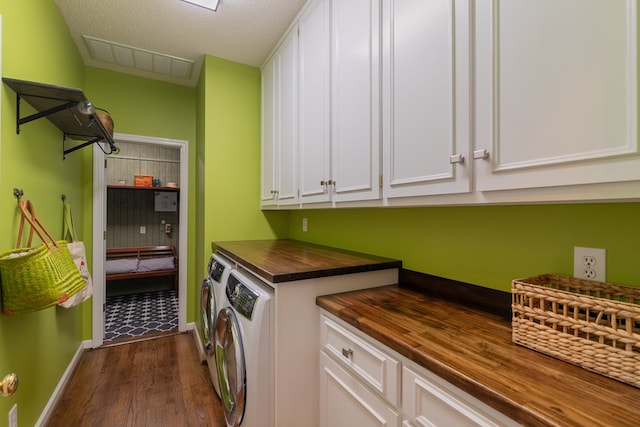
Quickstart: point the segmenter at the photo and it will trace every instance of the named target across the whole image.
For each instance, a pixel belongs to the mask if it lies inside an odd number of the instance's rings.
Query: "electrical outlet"
[[[307,232],[308,226],[308,222],[307,218],[303,218],[302,221],[302,230],[303,232]]]
[[[606,250],[597,248],[574,247],[574,277],[604,282],[606,279]]]
[[[140,234],[146,234],[146,226],[140,226],[140,229],[139,230]]]
[[[11,427],[17,427],[18,425],[17,410],[17,404],[16,402],[11,409],[8,414],[8,426]]]

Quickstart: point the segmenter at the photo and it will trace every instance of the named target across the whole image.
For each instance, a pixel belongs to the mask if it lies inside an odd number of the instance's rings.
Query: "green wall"
[[[114,119],[114,132],[187,141],[189,156],[188,162],[189,172],[188,176],[189,188],[195,188],[196,130],[196,88],[163,82],[96,68],[86,67],[85,94],[98,107],[108,110]],[[181,232],[187,232],[187,242],[193,242],[196,234],[196,192],[190,192],[189,197],[187,218],[181,218]],[[192,244],[187,246],[187,283],[190,289],[199,281],[196,275],[195,248]],[[187,322],[192,322],[194,318],[195,301],[193,292],[187,292]],[[85,339],[91,338],[91,317],[83,322]],[[93,207],[87,203],[85,209],[89,224]],[[91,235],[91,228],[87,228],[86,235]]]
[[[84,179],[90,171],[86,156],[80,152],[71,153],[66,160],[62,159],[62,133],[45,119],[40,119],[22,126],[20,135],[16,135],[16,94],[2,83],[1,89],[0,190],[0,223],[3,231],[0,235],[0,251],[14,248],[17,232],[17,202],[12,193],[13,188],[21,188],[28,199],[32,200],[39,218],[56,238],[61,238],[62,206],[61,195],[65,194],[72,205],[74,222],[79,234],[83,236],[85,218],[83,209],[89,184]],[[0,315],[0,378],[10,372],[18,373],[20,384],[17,393],[9,398],[0,397],[0,426],[6,425],[8,412],[14,404],[18,404],[19,426],[29,426],[36,422],[65,369],[81,343],[83,306],[69,309],[55,307],[33,313],[11,316]],[[10,1],[0,0],[0,13],[2,17],[2,76],[72,87],[83,87],[84,66],[56,6],[53,1],[31,0]],[[34,112],[24,101],[21,106],[23,116]]]
[[[203,234],[202,275],[207,260],[211,253],[211,243],[215,241],[261,239],[285,237],[288,230],[288,212],[261,213],[260,208],[260,155],[261,133],[260,121],[261,109],[261,86],[259,69],[213,57],[207,55],[200,79],[199,89],[203,110],[202,123],[204,139],[199,141],[200,162],[202,187],[197,190],[203,204],[202,208]]]
[[[607,281],[636,286],[640,286],[640,270],[636,264],[640,258],[640,203],[609,203],[605,204],[588,204],[399,208],[296,211],[291,214],[289,233],[292,238],[395,258],[402,260],[404,268],[509,292],[512,279],[545,273],[573,275],[573,246],[581,246],[607,249]],[[302,232],[302,218],[308,218],[308,232]]]

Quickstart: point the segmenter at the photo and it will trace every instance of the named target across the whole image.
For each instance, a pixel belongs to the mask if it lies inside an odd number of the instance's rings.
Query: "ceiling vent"
[[[193,67],[194,61],[145,50],[84,35],[83,36],[92,57],[97,61],[104,62],[146,71],[158,73],[184,79],[190,78]]]

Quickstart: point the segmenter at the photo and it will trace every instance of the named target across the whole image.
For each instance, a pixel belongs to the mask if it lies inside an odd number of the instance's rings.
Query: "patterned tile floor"
[[[127,339],[153,333],[177,331],[178,327],[178,300],[176,290],[168,290],[136,294],[107,297],[106,302],[105,325],[105,332],[104,343],[122,339]]]

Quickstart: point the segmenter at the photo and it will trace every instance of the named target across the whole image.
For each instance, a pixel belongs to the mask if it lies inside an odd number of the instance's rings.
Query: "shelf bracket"
[[[65,143],[67,136],[71,136],[73,135],[63,134],[63,160],[66,159],[66,155],[77,150],[85,147],[92,144],[100,142],[103,138],[98,137],[75,146],[67,149],[65,149]],[[113,150],[113,145],[112,147],[112,152]]]
[[[50,115],[69,108],[76,107],[78,103],[73,101],[64,103],[54,107],[44,110],[23,118],[20,117],[20,108],[21,98],[20,94],[17,94],[16,109],[17,109],[16,120],[16,133],[20,135],[20,127],[21,125]]]

